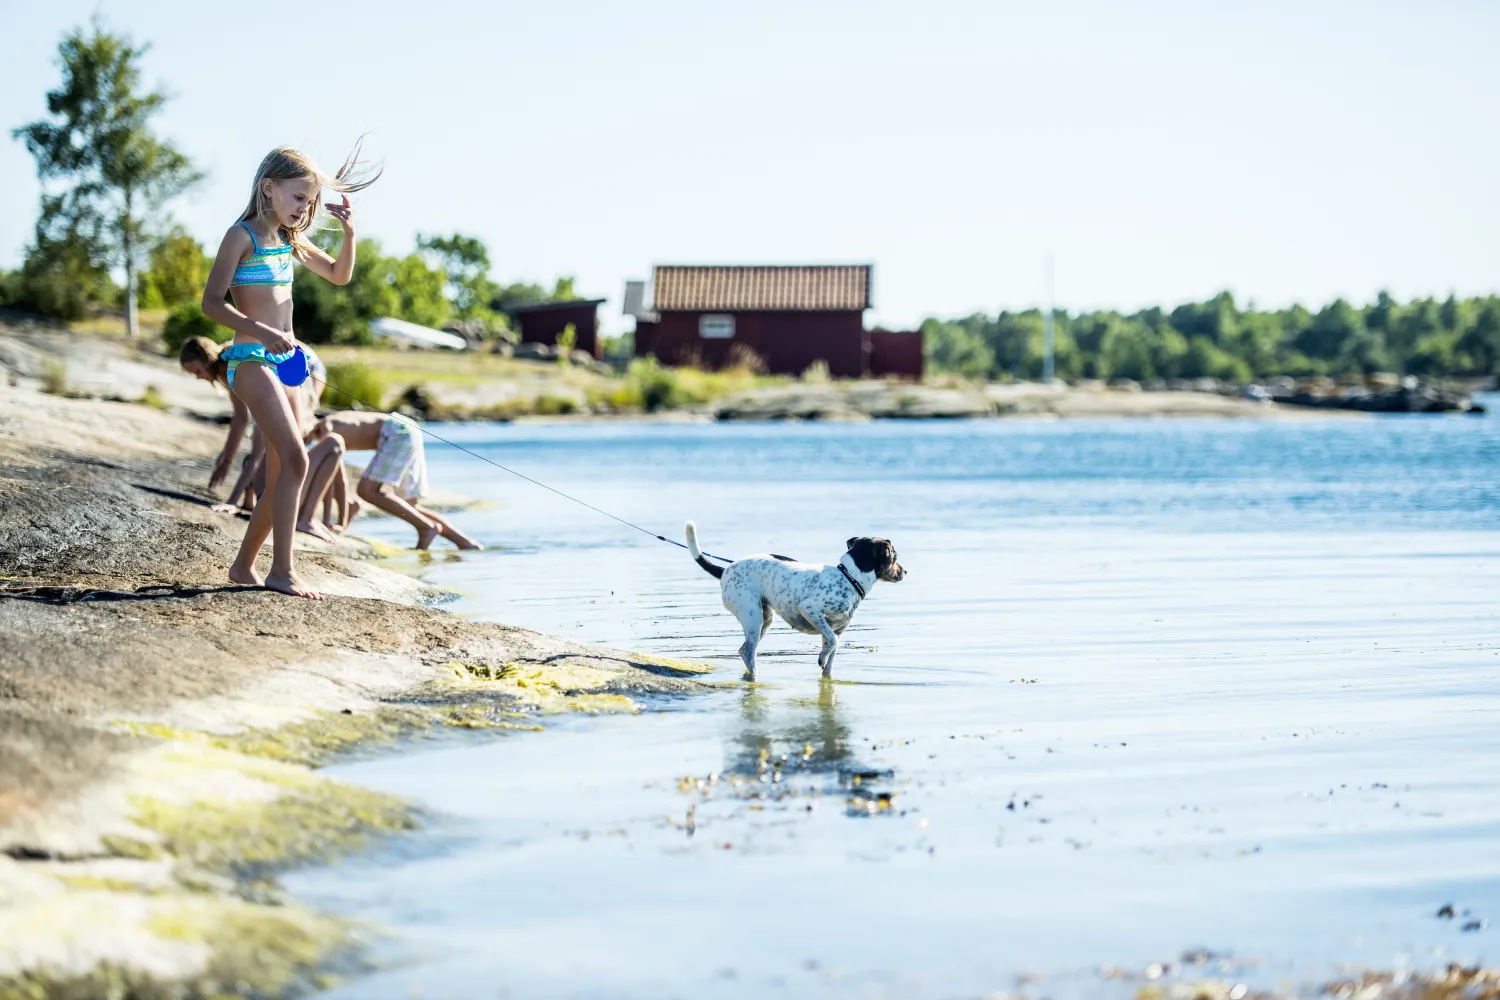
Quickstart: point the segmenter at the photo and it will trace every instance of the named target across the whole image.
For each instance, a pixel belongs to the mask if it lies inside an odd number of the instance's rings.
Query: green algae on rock
[[[353,924],[294,906],[270,906],[238,899],[180,892],[153,896],[121,890],[58,892],[28,909],[26,927],[6,928],[3,914],[0,919],[7,940],[40,941],[47,960],[20,971],[0,966],[0,1000],[118,997],[133,1000],[294,996],[332,985],[334,978],[327,970],[353,961],[365,938]],[[101,954],[97,942],[113,939],[116,955]],[[66,949],[46,949],[48,942],[65,944]]]

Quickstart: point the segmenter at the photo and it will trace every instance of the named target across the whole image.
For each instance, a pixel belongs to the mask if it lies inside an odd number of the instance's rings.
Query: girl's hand
[[[258,337],[268,353],[274,355],[288,354],[296,349],[296,342],[289,335],[262,325]]]
[[[352,207],[346,193],[341,197],[341,204],[326,203],[325,207],[331,216],[340,221],[346,233],[352,233],[354,228],[352,220]]]
[[[209,488],[219,487],[226,478],[232,464],[233,456],[226,454],[221,454],[216,462],[210,477]]]
[[[297,343],[289,333],[284,333],[261,322],[255,334],[268,354],[290,354],[297,349]]]

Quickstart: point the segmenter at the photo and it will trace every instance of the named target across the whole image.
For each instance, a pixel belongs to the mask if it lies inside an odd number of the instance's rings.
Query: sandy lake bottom
[[[1349,420],[879,423],[862,425],[533,425],[437,427],[438,432],[599,506],[675,537],[692,517],[708,550],[735,556],[768,550],[831,563],[851,534],[891,537],[910,577],[877,587],[845,636],[830,684],[819,681],[815,640],[776,624],[762,652],[760,684],[739,685],[738,631],[711,581],[682,553],[442,446],[428,446],[434,484],[492,501],[460,518],[494,550],[430,560],[425,578],[465,594],[452,610],[583,639],[712,662],[724,688],[702,697],[646,703],[640,716],[551,717],[544,732],[433,741],[329,769],[337,777],[411,797],[434,816],[427,831],[379,851],[285,879],[297,899],[387,928],[378,971],[330,994],[341,997],[831,997],[1130,996],[1150,975],[1262,985],[1320,982],[1345,967],[1428,967],[1500,954],[1500,418]],[[408,529],[386,519],[362,530],[407,545]]]

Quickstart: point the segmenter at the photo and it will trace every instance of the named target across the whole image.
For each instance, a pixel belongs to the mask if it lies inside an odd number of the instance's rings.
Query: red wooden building
[[[629,282],[626,289],[625,312],[636,317],[635,356],[655,355],[662,363],[715,369],[732,365],[753,353],[771,373],[798,375],[820,360],[834,377],[895,375],[919,379],[922,374],[922,337],[920,331],[867,331],[862,317],[871,304],[872,264],[791,266],[655,266],[648,305],[644,282]]]
[[[571,324],[575,332],[574,349],[584,351],[597,359],[602,357],[602,341],[598,334],[597,308],[605,299],[580,300],[540,302],[509,307],[507,311],[513,316],[518,326],[521,341],[556,345],[558,336]]]

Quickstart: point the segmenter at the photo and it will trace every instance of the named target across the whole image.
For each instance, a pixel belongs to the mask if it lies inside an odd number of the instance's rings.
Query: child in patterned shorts
[[[419,505],[418,501],[427,493],[427,474],[421,429],[416,422],[400,414],[342,411],[325,416],[315,424],[307,439],[312,442],[335,436],[342,440],[344,451],[371,450],[375,453],[358,484],[357,493],[361,499],[409,523],[418,533],[417,549],[426,550],[440,534],[462,549],[477,550],[482,547],[434,511]]]

